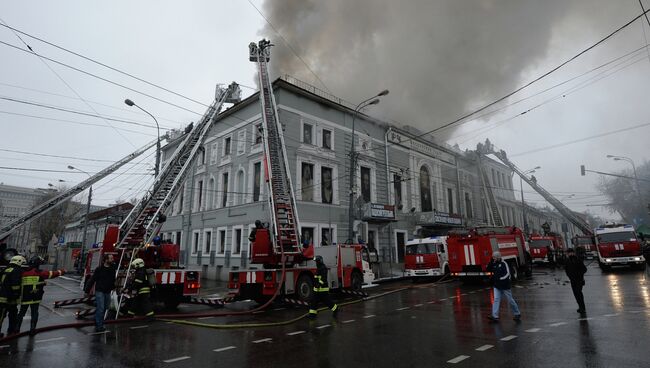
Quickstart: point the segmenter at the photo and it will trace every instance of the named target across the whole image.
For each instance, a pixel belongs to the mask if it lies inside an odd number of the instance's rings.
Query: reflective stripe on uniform
[[[314,286],[313,291],[318,292],[327,292],[329,291],[329,287],[315,287]]]
[[[145,287],[141,288],[138,292],[138,294],[141,294],[150,293],[150,288],[148,287]]]
[[[338,308],[338,304],[335,304],[331,309],[332,312],[336,311]]]
[[[317,310],[313,309],[309,309],[309,314],[316,314],[318,313]]]

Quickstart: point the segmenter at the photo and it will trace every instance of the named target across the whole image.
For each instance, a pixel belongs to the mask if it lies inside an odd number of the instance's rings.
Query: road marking
[[[580,318],[577,320],[582,321],[586,321],[591,320],[594,318],[592,317],[583,317],[585,318]]]
[[[279,311],[287,309],[283,307],[279,308],[273,309],[273,311]]]
[[[470,291],[469,294],[472,294],[476,292],[477,291]]]
[[[183,360],[189,359],[192,357],[188,356],[183,356],[181,357],[175,358],[162,361],[165,363],[171,363]]]
[[[263,310],[258,311],[252,312],[252,314],[258,314],[266,312]]]
[[[629,311],[629,313],[633,313],[635,314],[642,313],[645,311],[641,310],[637,310],[633,311]]]
[[[408,307],[404,307],[396,309],[396,311],[401,311],[409,309],[411,307],[406,306]]]
[[[322,325],[315,328],[320,329],[321,329],[329,327],[331,327],[331,324],[325,324],[327,325]]]
[[[560,322],[556,323],[550,324],[551,327],[555,327],[563,325],[565,325],[568,323],[566,322]]]
[[[620,314],[618,313],[614,313],[612,314],[608,314],[602,315],[605,317],[610,317],[617,316]]]
[[[487,344],[489,345],[484,345],[479,347],[474,350],[478,351],[482,351],[480,352],[488,350],[494,347],[495,346],[491,345]]]
[[[215,352],[221,352],[233,349],[237,349],[236,348],[235,346],[229,346],[225,347],[212,350]]]
[[[215,317],[210,316],[208,317],[204,317],[196,318],[199,320],[204,320],[213,318]]]
[[[439,301],[443,301],[449,299],[447,298],[443,298],[439,299]]]
[[[516,288],[524,288],[524,287],[519,285],[515,285]]]
[[[149,326],[147,325],[142,325],[140,326],[136,326],[130,327],[128,328],[133,330],[136,329],[146,328]]]
[[[362,318],[366,319],[368,318],[372,318],[376,316],[374,315],[370,314],[372,315],[367,315],[362,317]]]
[[[471,356],[464,355],[460,355],[452,359],[447,361],[447,363],[456,364],[464,360],[469,358]]]
[[[111,332],[109,330],[105,330],[105,331],[89,333],[87,333],[88,336],[95,335],[106,334]]]
[[[533,333],[537,332],[541,330],[540,328],[533,328],[531,329],[525,330],[526,332]]]
[[[352,319],[350,320],[342,321],[343,324],[351,323],[355,321],[356,320]]]
[[[437,301],[434,300],[432,301],[427,302],[427,304],[433,304],[437,302]]]
[[[65,339],[65,337],[56,337],[58,338],[53,338],[41,340],[35,340],[35,343],[46,342],[55,341]]]
[[[414,307],[420,307],[424,305],[422,304],[418,304],[414,305]]]
[[[288,336],[292,336],[302,334],[306,332],[307,331],[302,330],[300,331],[296,331],[288,333],[287,334]]]
[[[502,341],[510,341],[517,338],[517,336],[515,335],[510,335],[500,339]]]
[[[271,342],[272,340],[272,338],[266,338],[262,339],[253,341],[253,343],[257,344],[260,343],[267,342]]]

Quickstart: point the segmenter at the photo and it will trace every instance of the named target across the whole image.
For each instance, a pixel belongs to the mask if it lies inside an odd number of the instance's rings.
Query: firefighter
[[[318,306],[319,302],[323,302],[333,313],[334,317],[338,312],[338,305],[333,302],[329,294],[328,279],[328,269],[323,260],[322,256],[319,255],[315,257],[317,268],[315,279],[315,283],[313,288],[314,294],[310,303],[309,316],[311,318],[315,318],[318,312]]]
[[[30,335],[34,335],[39,315],[39,308],[44,292],[45,280],[55,278],[64,274],[66,270],[48,271],[42,271],[38,268],[45,262],[43,258],[39,256],[34,256],[29,261],[26,268],[23,268],[21,286],[22,284],[22,292],[21,305],[18,317],[18,332],[28,308],[31,309]]]
[[[4,336],[1,332],[2,323],[7,315],[9,322],[7,335],[10,335],[18,332],[18,305],[20,301],[21,289],[21,278],[22,270],[21,266],[25,264],[26,260],[23,256],[17,255],[12,257],[9,263],[0,276],[0,337]]]
[[[136,316],[136,310],[149,319],[153,319],[154,315],[152,308],[152,304],[150,299],[151,289],[147,275],[144,259],[136,258],[131,265],[135,269],[133,278],[128,289],[136,293],[135,297],[133,299],[129,304],[128,313],[129,316]]]

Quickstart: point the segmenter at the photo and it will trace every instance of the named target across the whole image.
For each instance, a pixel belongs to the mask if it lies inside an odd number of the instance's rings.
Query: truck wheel
[[[312,299],[314,291],[313,290],[313,280],[311,276],[307,274],[302,274],[298,279],[296,286],[296,294],[298,299],[305,302],[309,302]]]
[[[354,270],[352,273],[351,278],[351,284],[350,288],[355,291],[361,291],[363,283],[363,278],[361,274],[358,270]]]
[[[599,266],[603,273],[604,272],[609,272],[611,270],[611,266],[605,265],[604,263],[600,262],[599,261]]]

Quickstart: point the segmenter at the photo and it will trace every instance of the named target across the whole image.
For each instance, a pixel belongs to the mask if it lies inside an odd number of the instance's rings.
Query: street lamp
[[[156,118],[149,112],[133,102],[133,101],[129,99],[125,99],[124,102],[127,105],[132,107],[134,106],[141,110],[147,114],[152,117],[156,124],[157,128],[157,140],[156,153],[155,174],[156,179],[159,173],[160,159],[161,152],[160,137],[160,129],[159,124]]]
[[[528,234],[528,225],[526,215],[526,207],[524,199],[523,184],[523,179],[524,178],[520,177],[520,188],[521,192],[522,210],[523,223],[524,231],[525,234]],[[536,166],[535,168],[524,171],[522,174],[523,175],[535,173],[537,169],[538,170],[541,169],[541,166]]]
[[[354,183],[356,164],[355,128],[355,122],[358,112],[366,106],[378,104],[380,101],[378,97],[389,95],[389,90],[384,90],[379,93],[363,101],[356,106],[353,113],[352,124],[351,149],[350,157],[349,188],[349,207],[348,238],[353,242],[355,241],[353,228],[354,224],[354,207],[353,203],[354,199]]]
[[[640,191],[640,187],[637,174],[636,167],[634,162],[631,158],[623,156],[607,155],[606,158],[611,158],[615,161],[625,161],[631,164],[633,170],[635,181],[635,187],[640,203],[642,203],[642,197]]]
[[[87,204],[86,209],[86,213],[84,218],[83,233],[82,243],[80,255],[80,259],[78,263],[78,273],[80,273],[83,268],[84,264],[84,253],[85,245],[87,238],[87,226],[92,196],[92,186],[90,186],[88,194]],[[92,175],[85,171],[70,165],[68,165],[68,169],[78,171],[84,173],[90,177],[92,177]]]

